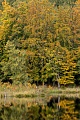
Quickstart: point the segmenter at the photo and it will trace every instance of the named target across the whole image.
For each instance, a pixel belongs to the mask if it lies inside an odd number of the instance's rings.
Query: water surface
[[[18,98],[20,99],[16,98],[11,98],[11,97],[0,99],[0,120],[80,120],[80,99],[78,98],[71,97],[73,98],[64,97],[56,96],[58,97],[51,96],[47,98]]]

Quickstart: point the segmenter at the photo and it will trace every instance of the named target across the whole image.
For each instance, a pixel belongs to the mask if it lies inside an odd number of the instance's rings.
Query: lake
[[[6,97],[1,99],[0,97],[0,120],[80,120],[80,98],[68,97],[70,98],[63,96],[64,97],[58,96],[50,96],[46,98],[45,97],[39,98],[40,97],[36,98],[20,98]]]

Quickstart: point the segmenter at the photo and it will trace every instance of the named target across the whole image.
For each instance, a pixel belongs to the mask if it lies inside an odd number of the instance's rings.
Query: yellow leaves
[[[52,41],[53,35],[51,32],[48,32],[47,38],[49,39],[49,42]]]
[[[61,115],[61,119],[64,120],[69,120],[67,119],[72,120],[76,120],[78,119],[74,116],[77,115],[78,112],[76,111],[74,111],[74,101],[72,100],[64,100],[66,99],[62,100],[59,102],[59,106],[63,109],[63,114]]]
[[[53,5],[47,0],[28,0],[30,1],[25,4],[25,2],[20,2],[19,5],[12,7],[5,1],[4,3],[3,1],[3,11],[0,11],[0,40],[5,39],[6,42],[8,38],[9,39],[15,41],[15,45],[16,47],[20,47],[20,49],[26,49],[26,56],[29,63],[30,61],[30,67],[27,67],[32,71],[30,72],[36,71],[35,68],[35,67],[40,69],[41,70],[35,73],[37,73],[41,72],[41,75],[44,75],[42,78],[44,77],[44,79],[50,77],[48,76],[54,77],[52,76],[57,76],[58,72],[60,72],[60,78],[59,80],[61,84],[67,84],[72,82],[73,75],[75,67],[76,67],[76,63],[74,63],[74,59],[72,53],[72,51],[69,51],[67,48],[71,49],[73,43],[76,43],[79,47],[79,43],[77,38],[79,38],[79,34],[77,37],[76,33],[80,33],[79,30],[80,27],[79,22],[80,18],[78,14],[77,13],[79,13],[79,7],[78,9],[76,5],[74,9],[72,15],[70,10],[72,9],[63,6],[55,9]],[[77,56],[79,57],[80,52],[78,52],[80,48],[78,49],[77,50]],[[80,2],[79,0],[75,3],[77,4]],[[36,80],[38,80],[38,76],[37,79],[35,76]],[[73,22],[71,17],[73,17]],[[47,67],[47,63],[49,63],[48,65]],[[32,72],[31,76],[33,74]],[[70,41],[73,40],[72,42]],[[76,11],[77,8],[77,12]],[[75,26],[76,24],[76,28]],[[74,31],[73,29],[74,27]],[[78,27],[78,31],[77,29]],[[68,42],[68,46],[67,44]]]
[[[29,44],[35,44],[36,42],[36,38],[30,38],[27,40]]]
[[[66,109],[70,107],[69,105],[72,104],[74,104],[74,101],[62,100],[59,102],[59,104],[61,107]]]
[[[70,84],[74,84],[74,80],[73,82],[74,75],[73,77],[71,76],[70,76],[66,75],[68,76],[64,75],[59,79],[60,84],[65,85]]]
[[[10,26],[12,23],[13,22],[16,20],[13,18],[15,14],[15,9],[12,7],[7,3],[6,2],[5,0],[2,4],[3,4],[3,8],[1,12],[0,10],[1,14],[0,19],[0,39],[4,39],[5,41],[6,37],[8,37],[10,30]]]
[[[53,57],[54,55],[55,54],[51,54],[50,52],[50,57]]]
[[[3,9],[3,13],[1,14],[7,13],[4,15],[8,16],[8,13],[12,12],[11,11],[11,7],[5,0],[3,3],[2,1]]]
[[[77,0],[76,3],[76,5],[80,5],[80,0]]]

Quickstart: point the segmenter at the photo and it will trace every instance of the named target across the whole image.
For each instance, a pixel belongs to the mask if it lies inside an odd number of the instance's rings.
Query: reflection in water
[[[7,98],[3,100],[1,98],[0,103],[0,120],[80,120],[80,99],[78,98],[73,99],[73,98],[57,97],[52,97],[46,102],[41,102],[44,101],[44,100],[40,98],[39,101],[31,99],[16,99],[12,98],[14,99],[8,98],[7,100]]]

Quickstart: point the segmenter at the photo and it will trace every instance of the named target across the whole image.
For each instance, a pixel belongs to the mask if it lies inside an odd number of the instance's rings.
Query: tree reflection
[[[60,118],[63,120],[77,120],[77,116],[78,112],[79,111],[75,110],[75,107],[74,100],[70,100],[65,99],[61,100],[59,104],[60,106],[60,114],[61,112]]]
[[[13,102],[8,104],[2,105],[4,104],[0,104],[0,120],[78,120],[80,117],[80,113],[79,115],[80,109],[80,99],[74,99],[76,100],[69,98],[63,98],[57,97],[53,97],[46,103],[48,104],[42,104],[44,105],[40,104],[42,105],[35,103],[37,102],[31,103],[32,102],[27,102],[24,104],[25,103],[15,102],[17,103]],[[77,106],[78,104],[78,108]]]
[[[80,100],[78,97],[76,100],[75,98],[75,108],[79,113],[77,114],[77,118],[80,119]]]

